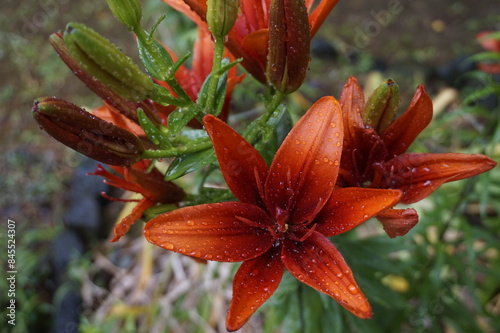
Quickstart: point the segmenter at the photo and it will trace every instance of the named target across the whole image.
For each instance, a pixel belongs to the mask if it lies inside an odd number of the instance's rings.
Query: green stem
[[[259,118],[258,122],[258,126],[254,126],[248,133],[246,133],[245,137],[248,142],[253,143],[256,138],[260,132],[260,128],[264,126],[271,117],[278,107],[283,99],[285,94],[276,90],[275,94],[269,104],[265,113]]]
[[[304,285],[300,282],[298,282],[298,287],[297,291],[298,297],[299,316],[300,330],[301,333],[305,333],[305,325],[304,306],[303,294],[304,292]]]
[[[215,98],[220,77],[221,77],[220,71],[223,55],[224,46],[224,42],[222,38],[218,38],[214,37],[215,39],[215,47],[213,63],[212,70],[212,76],[209,85],[207,100],[205,106],[208,113],[212,114],[215,108],[214,103],[215,105]]]
[[[212,141],[204,139],[206,140],[198,141],[199,142],[194,141],[190,144],[184,146],[167,149],[159,150],[147,150],[143,152],[142,158],[147,159],[163,158],[176,157],[187,154],[192,153],[206,149],[212,147]]]

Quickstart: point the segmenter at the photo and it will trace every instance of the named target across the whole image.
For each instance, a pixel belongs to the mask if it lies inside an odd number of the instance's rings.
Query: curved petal
[[[282,253],[282,259],[286,267],[298,280],[323,293],[335,299],[337,302],[359,318],[371,318],[372,314],[371,308],[366,298],[360,290],[355,280],[351,271],[340,253],[332,243],[324,236],[317,232],[313,232],[304,242],[300,242],[288,239],[284,241]]]
[[[234,278],[233,285],[233,296],[227,316],[226,325],[228,331],[235,331],[242,327],[254,312],[275,292],[281,280],[284,270],[284,265],[281,260],[281,247],[277,246],[273,246],[264,254],[254,259],[244,262],[238,270]]]
[[[389,153],[389,157],[391,158],[404,153],[419,134],[431,121],[433,112],[432,102],[430,98],[423,87],[424,86],[419,86],[406,112],[394,121],[382,134],[382,138],[386,146]]]
[[[223,202],[225,203],[209,204],[187,207],[163,214],[149,221],[145,226],[144,235],[148,241],[165,249],[198,258],[210,260],[230,262],[249,260],[258,256],[267,251],[273,243],[273,235],[265,228],[272,224],[265,212],[256,206],[239,202]],[[246,219],[247,223],[241,220]]]
[[[268,169],[264,160],[257,150],[252,146],[240,135],[222,121],[211,115],[204,116],[205,127],[213,142],[215,151],[220,164],[220,168],[228,186],[233,193],[240,201],[261,206],[263,205],[261,194],[264,182],[267,176]]]
[[[439,154],[430,154],[409,153],[398,156],[386,163],[385,168],[387,173],[385,181],[384,187],[399,189],[403,191],[403,196],[400,202],[406,204],[417,202],[428,196],[443,184],[449,182],[471,177],[487,171],[493,168],[497,163],[488,157],[480,154],[461,154],[457,153]]]
[[[135,222],[140,219],[143,214],[145,210],[155,205],[157,203],[146,198],[142,198],[133,208],[131,213],[122,219],[119,223],[115,225],[114,230],[114,235],[110,242],[115,242],[119,241],[119,239],[125,235]]]
[[[207,6],[205,0],[162,0],[167,4],[188,17],[196,24],[200,27],[205,27],[203,28],[208,29],[208,25],[206,23],[206,18]]]
[[[306,221],[311,221],[326,202],[334,188],[335,182],[337,178],[342,147],[343,130],[340,106],[334,97],[323,97],[313,105],[290,132],[277,152],[269,171],[265,186],[265,198],[270,214],[274,214],[277,221],[283,220],[283,212],[286,212],[290,224],[300,224]]]
[[[335,7],[339,0],[322,0],[309,16],[309,20],[311,27],[311,37],[313,37],[316,33],[319,28],[325,20],[333,8]]]
[[[342,90],[339,102],[342,108],[344,128],[344,139],[349,139],[350,141],[355,133],[351,133],[352,128],[365,128],[365,126],[361,115],[365,104],[364,93],[354,76],[350,76]]]
[[[378,220],[382,223],[384,229],[390,238],[393,238],[397,236],[402,236],[408,233],[418,222],[418,214],[414,208],[410,208],[408,209],[388,209],[380,213],[376,216]]]
[[[317,225],[316,231],[328,237],[340,234],[352,229],[380,212],[397,204],[401,197],[402,192],[398,190],[389,190],[369,189],[352,187],[335,190],[328,201],[314,221]]]

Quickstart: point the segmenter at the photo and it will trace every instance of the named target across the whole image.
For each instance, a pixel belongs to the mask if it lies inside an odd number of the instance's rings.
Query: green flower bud
[[[129,166],[141,160],[145,149],[140,139],[134,134],[120,127],[99,118],[71,103],[54,97],[36,99],[33,109],[33,115],[40,127],[57,140],[80,153],[98,161],[111,165]]]
[[[269,83],[279,91],[286,93],[290,93],[296,90],[301,86],[305,79],[310,59],[310,28],[307,9],[303,0],[272,0],[270,8],[268,57],[266,72]]]
[[[106,0],[108,5],[112,12],[115,17],[131,31],[140,23],[142,17],[142,13],[141,4],[139,0]]]
[[[400,98],[398,85],[391,79],[388,79],[382,83],[367,100],[363,113],[363,120],[365,124],[375,129],[377,133],[382,134],[394,120],[399,106]]]
[[[213,35],[217,38],[222,38],[227,35],[232,28],[237,18],[239,6],[239,0],[207,0],[207,12],[206,17],[209,28]]]
[[[80,66],[123,98],[134,102],[138,102],[147,98],[156,90],[155,85],[149,76],[143,73],[137,65],[127,56],[120,51],[114,44],[91,29],[82,24],[76,23],[69,23],[64,32],[64,40],[72,57],[78,62]]]

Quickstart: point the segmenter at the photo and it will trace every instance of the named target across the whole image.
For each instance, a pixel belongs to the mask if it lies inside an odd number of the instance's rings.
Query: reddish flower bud
[[[303,0],[272,0],[270,9],[268,59],[266,71],[269,83],[275,87],[278,91],[285,93],[290,93],[298,89],[305,79],[310,57],[310,27],[308,17],[307,9]]]
[[[101,119],[71,103],[54,97],[48,97],[36,100],[33,109],[33,115],[39,126],[55,139],[82,154],[101,162],[112,165],[131,165],[141,160],[142,153],[144,152],[144,148],[139,138],[134,134],[126,130]]]

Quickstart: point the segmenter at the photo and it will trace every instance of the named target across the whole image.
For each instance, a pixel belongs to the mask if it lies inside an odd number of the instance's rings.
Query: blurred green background
[[[354,74],[368,90],[385,77],[391,77],[400,84],[403,105],[407,105],[418,84],[424,84],[438,106],[439,115],[417,141],[412,151],[487,153],[499,161],[499,79],[479,72],[463,59],[482,51],[474,36],[482,30],[500,30],[500,19],[497,0],[471,1],[341,1],[319,32],[313,46],[314,52],[307,84],[292,98],[300,109],[325,94],[338,95],[348,75]],[[336,241],[376,311],[374,320],[361,322],[352,318],[333,302],[306,289],[302,301],[309,324],[303,329],[308,332],[331,331],[332,325],[342,332],[500,332],[500,278],[499,239],[500,177],[498,167],[486,175],[447,185],[420,205],[421,222],[407,237],[391,240],[377,232],[373,235],[374,221],[367,228],[370,238],[353,232]],[[54,95],[90,109],[101,103],[65,66],[48,43],[48,36],[71,21],[82,21],[113,41],[129,55],[138,59],[132,35],[113,18],[104,1],[89,2],[60,0],[30,1],[6,1],[2,2],[0,46],[0,148],[2,155],[0,162],[0,209],[4,225],[10,219],[16,221],[18,322],[14,332],[50,332],[54,305],[57,301],[48,252],[52,241],[63,228],[62,217],[67,206],[72,175],[81,158],[39,130],[30,113],[34,98]],[[96,243],[68,269],[68,281],[84,291],[84,304],[78,310],[81,316],[81,328],[68,327],[67,332],[223,332],[225,312],[230,295],[231,277],[235,267],[212,263],[204,268],[188,260],[150,248],[139,238],[120,244]],[[278,293],[243,331],[299,332],[297,284],[286,276]],[[193,25],[158,0],[148,0],[144,2],[144,25],[150,28],[163,12],[168,16],[158,29],[159,38],[180,54],[189,49],[196,35]],[[234,92],[235,108],[245,108],[246,89],[255,85],[246,83]],[[110,256],[125,258],[119,266],[105,260]],[[106,282],[99,282],[99,269],[111,276]],[[154,287],[146,281],[155,281],[159,270],[163,282]],[[0,331],[13,328],[1,317]],[[133,297],[127,293],[141,287],[142,296]],[[1,254],[6,249],[3,228]],[[2,306],[7,302],[6,294],[1,294]],[[1,279],[2,293],[6,282]]]

